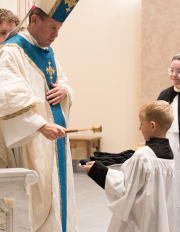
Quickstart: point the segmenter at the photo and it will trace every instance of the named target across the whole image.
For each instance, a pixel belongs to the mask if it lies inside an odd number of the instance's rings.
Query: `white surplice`
[[[38,173],[39,177],[38,183],[30,188],[31,203],[32,232],[62,232],[61,220],[61,216],[59,183],[56,156],[55,141],[51,141],[47,139],[41,134],[36,131],[46,123],[53,123],[53,119],[51,109],[49,104],[46,100],[46,95],[47,87],[44,75],[34,63],[23,51],[20,47],[15,44],[7,44],[4,46],[0,46],[0,81],[1,85],[0,98],[0,122],[2,133],[0,133],[0,157],[7,166],[11,167],[16,166],[13,156],[14,154],[21,157],[22,167],[34,170]],[[74,187],[71,156],[68,136],[66,136],[67,174],[67,232],[77,232]],[[69,109],[73,99],[73,92],[67,83],[67,79],[57,61],[56,60],[57,74],[57,83],[67,89],[67,98],[60,103],[67,127],[68,125]],[[31,36],[26,28],[18,33],[32,44],[36,46],[40,47],[35,39]]]
[[[174,191],[173,187],[174,181],[174,160],[163,159],[159,159],[152,150],[147,146],[140,148],[135,152],[133,156],[122,165],[120,170],[115,170],[109,169],[106,178],[105,187],[105,191],[109,208],[113,214],[108,231],[109,232],[174,232],[174,196],[173,198]]]
[[[171,104],[171,105],[173,109],[174,120],[170,128],[167,133],[167,138],[169,139],[170,145],[174,155],[175,165],[175,231],[178,232],[180,231],[180,148],[179,135],[178,116],[178,95],[176,95],[176,96]],[[179,88],[178,90],[174,85],[174,89],[176,92],[180,92]]]

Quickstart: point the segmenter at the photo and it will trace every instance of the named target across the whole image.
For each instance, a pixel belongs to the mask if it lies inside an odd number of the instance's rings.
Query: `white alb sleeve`
[[[36,137],[40,133],[36,131],[47,123],[42,116],[38,115],[33,111],[31,110],[18,116],[14,118],[6,120],[1,122],[1,127],[4,138],[7,148],[12,148],[16,147],[21,146],[29,142]]]
[[[121,171],[109,169],[106,178],[105,187],[105,191],[107,199],[107,203],[108,207],[114,215],[124,221],[127,221],[128,217],[137,194],[140,189],[141,189],[145,182],[146,170],[143,164],[143,163],[136,153],[133,156],[125,162],[122,166],[123,171]]]

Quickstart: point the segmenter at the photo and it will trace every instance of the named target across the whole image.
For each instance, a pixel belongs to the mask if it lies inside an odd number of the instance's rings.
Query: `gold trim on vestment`
[[[68,93],[69,97],[68,95],[69,101],[69,110],[70,112],[70,108],[72,105],[71,95]]]
[[[33,60],[30,59],[28,55],[24,52],[23,48],[22,48],[18,45],[13,43],[11,44],[12,43],[8,43],[4,45],[0,45],[0,49],[4,47],[5,46],[12,47],[16,47],[23,53],[25,57],[28,61],[39,73],[43,78],[45,85],[45,92],[49,91],[49,88],[46,81],[45,75],[37,66],[33,61]]]
[[[26,107],[23,109],[9,115],[4,116],[0,118],[0,121],[3,121],[14,118],[32,109],[41,103],[45,101],[42,100],[40,100],[36,101],[35,103],[33,103],[27,107]]]
[[[53,79],[52,74],[56,73],[55,72],[55,70],[52,66],[51,68],[51,62],[50,59],[48,63],[49,65],[50,66],[46,68],[47,75],[48,73],[50,75],[49,79],[50,77],[51,83]]]
[[[56,11],[62,1],[63,0],[57,0],[53,7],[49,13],[49,16],[52,17]]]

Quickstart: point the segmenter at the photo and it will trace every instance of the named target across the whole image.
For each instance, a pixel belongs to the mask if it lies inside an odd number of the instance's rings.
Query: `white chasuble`
[[[56,82],[67,89],[68,95],[60,104],[65,126],[68,127],[68,121],[69,111],[73,98],[73,92],[66,82],[67,79],[58,63],[48,62],[44,68],[44,72],[38,66],[18,43],[14,42],[9,43],[6,40],[6,44],[0,46],[0,76],[1,80],[0,103],[0,123],[2,132],[0,138],[0,149],[6,149],[10,154],[12,165],[15,165],[11,148],[16,152],[20,153],[21,157],[22,167],[29,169],[34,170],[38,173],[39,177],[38,183],[31,187],[30,191],[31,203],[31,208],[32,232],[76,232],[77,228],[75,206],[74,185],[73,181],[72,164],[68,136],[66,136],[64,149],[66,166],[65,166],[66,188],[67,203],[64,203],[63,193],[64,189],[60,187],[62,183],[61,179],[59,165],[57,153],[58,148],[58,141],[50,141],[37,131],[40,128],[46,123],[54,123],[56,119],[53,113],[53,109],[46,100],[46,93],[49,89],[47,74],[49,69],[49,78],[55,70],[57,74]],[[35,58],[37,49],[42,50],[41,52],[45,54],[46,50],[38,45],[36,40],[30,35],[27,29],[23,29],[14,39],[22,36],[34,49],[31,53]],[[0,157],[5,163],[9,163],[6,155],[0,155]],[[39,65],[44,60],[38,59]],[[58,120],[58,115],[55,116]]]
[[[132,157],[123,164],[120,170],[115,170],[109,169],[106,178],[105,191],[109,208],[113,214],[108,231],[109,232],[174,232],[174,196],[173,198],[174,191],[173,187],[174,181],[174,160],[162,159],[157,158],[154,152],[149,147],[145,146],[137,150]]]

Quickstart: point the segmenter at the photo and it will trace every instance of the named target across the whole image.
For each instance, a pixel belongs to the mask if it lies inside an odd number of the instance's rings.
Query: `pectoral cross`
[[[52,75],[52,74],[56,73],[55,72],[54,68],[51,67],[51,63],[49,59],[48,65],[49,63],[49,68],[46,68],[47,75],[48,73],[50,76],[51,83],[53,78]]]

